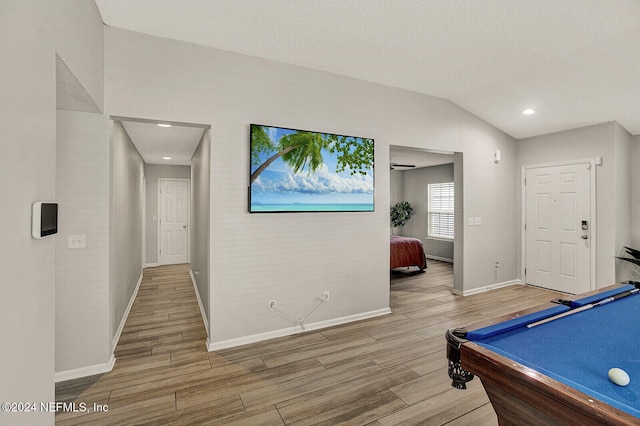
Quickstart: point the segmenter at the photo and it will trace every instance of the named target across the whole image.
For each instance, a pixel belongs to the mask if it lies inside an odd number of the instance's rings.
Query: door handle
[[[187,227],[186,225],[185,225],[183,225],[183,229],[185,229],[186,231]]]
[[[580,237],[585,240],[589,239],[589,235],[585,234],[584,234]]]

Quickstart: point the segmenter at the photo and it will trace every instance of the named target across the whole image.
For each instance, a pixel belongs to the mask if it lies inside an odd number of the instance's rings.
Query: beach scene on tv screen
[[[374,211],[374,206],[374,143],[372,139],[251,124],[251,133],[250,212],[359,211]]]

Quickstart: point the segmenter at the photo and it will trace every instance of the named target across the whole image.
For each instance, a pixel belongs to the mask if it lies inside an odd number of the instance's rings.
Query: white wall
[[[110,188],[109,145],[110,120],[102,115],[67,111],[57,111],[57,199],[59,203],[59,231],[56,240],[56,317],[55,321],[56,331],[56,377],[68,378],[78,376],[71,371],[91,367],[90,373],[98,373],[96,366],[102,365],[106,371],[111,358],[109,318],[109,201]],[[74,234],[85,235],[86,247],[81,249],[68,249],[68,237]]]
[[[104,59],[103,36],[103,22],[95,2],[84,0],[66,0],[56,2],[54,20],[56,28],[56,36],[61,40],[56,45],[56,52],[63,60],[101,111],[103,110],[104,98]]]
[[[320,321],[383,311],[389,307],[388,246],[390,197],[388,161],[390,144],[471,153],[473,159],[464,167],[464,192],[465,208],[486,219],[485,225],[473,230],[464,244],[464,276],[474,277],[463,284],[467,288],[485,285],[493,281],[493,261],[499,260],[515,279],[515,229],[514,208],[505,208],[505,203],[515,205],[513,177],[516,152],[513,139],[446,100],[430,97],[321,72],[112,28],[105,28],[105,108],[110,114],[212,124],[210,296],[210,340],[215,344],[237,343],[236,339],[287,328],[294,325],[267,308],[270,298],[292,316],[300,316],[314,307],[315,297],[330,289],[333,298],[313,318]],[[249,160],[249,123],[259,123],[375,138],[375,213],[247,214],[247,195]],[[502,167],[493,167],[493,150],[502,149]],[[495,242],[496,251],[485,255],[487,238]]]
[[[3,306],[0,312],[0,319],[3,325],[2,351],[0,351],[0,400],[5,401],[54,401],[54,338],[55,236],[35,241],[31,236],[31,207],[33,202],[40,200],[55,200],[55,151],[55,58],[53,38],[54,32],[50,19],[54,6],[47,1],[34,2],[2,1],[0,5],[0,54],[3,59],[0,65],[0,107],[0,144],[5,153],[0,160],[0,197],[3,207],[3,216],[0,227],[4,242],[0,247],[0,260],[2,267]],[[20,425],[53,423],[53,414],[34,414],[30,417],[20,413],[0,413],[0,423]]]
[[[629,142],[622,132],[618,133],[619,142],[616,142],[616,123],[611,122],[557,133],[524,139],[518,141],[518,169],[522,166],[572,160],[591,159],[598,156],[603,158],[603,165],[596,167],[596,209],[597,223],[596,242],[597,246],[596,283],[597,288],[607,286],[616,282],[616,266],[619,262],[613,257],[620,253],[620,244],[624,234],[628,234],[629,225],[624,217],[629,214],[617,212],[619,206],[623,208],[628,203],[623,199],[629,190],[623,182],[628,173],[628,167],[621,159],[627,155]],[[520,264],[521,248],[521,233],[518,232],[518,261]],[[521,206],[519,203],[517,216],[519,230],[521,226]],[[518,187],[518,200],[521,195],[520,181]],[[621,189],[615,186],[617,182]]]
[[[117,330],[121,326],[127,308],[142,274],[142,226],[144,161],[119,121],[113,121],[111,128],[111,164],[110,233],[110,266],[109,270],[110,304],[110,338],[114,340]]]
[[[178,165],[169,165],[145,164],[146,188],[146,220],[145,218],[146,226],[145,232],[146,242],[146,264],[157,264],[158,262],[158,197],[158,179],[163,178],[169,178],[190,179],[191,175],[190,166]],[[152,218],[156,215],[156,221]]]
[[[54,401],[55,340],[55,248],[57,236],[38,241],[31,238],[31,205],[36,200],[56,200],[56,82],[55,53],[62,52],[72,71],[81,67],[86,70],[79,80],[85,85],[89,79],[101,80],[102,65],[93,63],[77,48],[75,38],[79,36],[95,48],[98,56],[102,55],[102,25],[96,7],[80,7],[64,24],[75,33],[60,30],[59,2],[37,1],[0,1],[0,54],[3,58],[0,68],[0,113],[2,124],[0,128],[0,144],[6,154],[0,161],[0,197],[3,201],[3,219],[0,226],[4,243],[0,249],[0,263],[2,267],[3,305],[0,316],[3,326],[3,349],[0,353],[0,400],[5,401]],[[53,413],[2,413],[0,423],[16,425],[53,424]],[[91,91],[99,97],[100,89]]]

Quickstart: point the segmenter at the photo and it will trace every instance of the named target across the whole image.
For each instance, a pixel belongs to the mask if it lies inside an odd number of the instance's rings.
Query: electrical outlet
[[[500,263],[496,261],[495,263],[494,261],[494,270],[498,270],[500,267]]]
[[[323,295],[324,300],[326,301],[330,301],[330,291],[325,291]]]

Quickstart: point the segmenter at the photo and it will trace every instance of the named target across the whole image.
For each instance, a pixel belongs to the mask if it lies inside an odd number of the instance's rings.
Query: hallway
[[[116,351],[117,360],[113,371],[106,374],[60,383],[56,387],[56,401],[83,403],[93,412],[93,403],[108,406],[108,412],[60,413],[56,415],[56,425],[199,425],[208,424],[259,425],[310,424],[389,425],[403,424],[465,426],[495,426],[497,419],[479,380],[471,381],[467,391],[452,388],[446,370],[444,334],[447,328],[463,325],[539,304],[558,297],[558,293],[527,286],[512,286],[465,297],[452,295],[453,273],[451,264],[430,260],[428,269],[423,274],[402,274],[391,279],[391,307],[394,314],[208,353],[205,344],[206,335],[187,265],[165,266],[146,269],[143,281]]]
[[[181,389],[178,378],[199,371],[211,368],[206,347],[206,332],[189,272],[189,263],[148,268],[144,269],[144,277],[115,351],[117,360],[114,369],[110,373],[56,384],[56,401],[86,403],[89,413],[57,413],[56,425],[87,424],[138,424],[145,418],[176,411],[175,390]],[[108,408],[107,412],[93,412],[94,403]],[[165,387],[173,384],[176,388],[167,392]],[[155,395],[164,389],[161,396]]]

